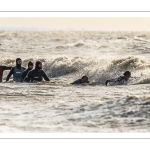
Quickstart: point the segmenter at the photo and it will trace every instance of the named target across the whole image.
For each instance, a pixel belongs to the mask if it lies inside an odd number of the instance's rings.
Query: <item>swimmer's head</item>
[[[127,81],[131,76],[131,72],[130,71],[126,71],[123,75],[124,75],[124,79]]]
[[[28,68],[31,69],[33,69],[33,63],[30,61],[28,64]]]
[[[21,65],[22,63],[22,62],[21,58],[16,58],[16,65]]]
[[[82,83],[88,83],[88,77],[87,76],[83,76],[81,79]]]
[[[42,62],[38,61],[37,61],[35,65],[35,68],[38,69],[42,69]]]

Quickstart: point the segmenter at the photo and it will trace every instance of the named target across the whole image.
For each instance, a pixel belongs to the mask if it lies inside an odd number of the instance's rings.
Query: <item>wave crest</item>
[[[23,60],[23,66],[27,67],[28,62],[31,61],[34,63],[38,60],[42,61],[43,65],[43,69],[47,74],[51,78],[55,77],[66,78],[70,82],[84,75],[85,75],[89,76],[89,80],[93,82],[97,82],[100,84],[104,84],[107,79],[115,78],[120,76],[121,75],[127,70],[131,71],[131,74],[133,77],[136,76],[136,78],[132,78],[132,83],[136,83],[143,84],[150,83],[150,80],[149,76],[150,72],[150,65],[146,60],[139,57],[136,57],[133,56],[129,57],[121,58],[117,59],[113,59],[109,64],[108,60],[104,60],[97,58],[91,58],[73,57],[75,58],[62,57],[47,59],[30,58],[30,59]],[[15,59],[14,59],[9,58],[2,61],[1,60],[1,64],[4,64],[10,66],[14,66],[15,64]]]

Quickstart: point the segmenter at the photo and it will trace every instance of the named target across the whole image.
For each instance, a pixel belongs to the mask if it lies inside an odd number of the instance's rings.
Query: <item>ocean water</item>
[[[8,71],[4,71],[3,83],[0,83],[0,132],[149,132],[150,130],[150,45],[150,32],[107,32],[77,31],[57,31],[53,32],[45,31],[34,32],[26,31],[0,31],[0,52],[1,56],[0,63],[2,65],[15,66],[15,58],[21,57],[23,61],[23,66],[26,67],[29,60],[35,62],[39,60],[43,62],[43,69],[51,79],[51,82],[31,83],[16,83],[11,80],[6,83],[5,81]],[[127,85],[116,85],[106,87],[104,83],[108,79],[115,78],[120,76],[127,70],[131,71],[132,77]],[[90,84],[78,85],[70,85],[70,83],[77,79],[84,75],[89,77]]]

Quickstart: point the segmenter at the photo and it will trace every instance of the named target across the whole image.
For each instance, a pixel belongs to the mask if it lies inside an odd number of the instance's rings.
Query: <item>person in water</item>
[[[30,61],[28,64],[28,68],[23,72],[21,76],[21,79],[23,82],[29,71],[31,71],[33,68],[33,63]]]
[[[10,78],[13,73],[13,81],[20,82],[21,80],[21,76],[25,69],[25,68],[21,66],[22,64],[22,60],[19,58],[17,58],[16,61],[16,65],[17,66],[13,67],[12,68],[7,76],[6,81],[6,82],[9,81]]]
[[[3,78],[3,71],[8,70],[9,70],[13,67],[1,66],[0,67],[0,82],[2,82]]]
[[[37,61],[35,65],[35,69],[34,69],[30,71],[29,72],[25,78],[24,81],[27,82],[40,82],[44,79],[43,78],[47,81],[51,81],[50,80],[42,69],[42,63],[39,61]]]
[[[118,77],[120,78],[108,80],[105,82],[106,87],[108,84],[109,83],[113,82],[111,83],[123,84],[127,84],[128,81],[131,76],[131,72],[130,71],[126,71],[123,75],[123,76]]]
[[[83,76],[82,78],[77,80],[70,84],[78,84],[89,83],[88,78],[87,76]]]

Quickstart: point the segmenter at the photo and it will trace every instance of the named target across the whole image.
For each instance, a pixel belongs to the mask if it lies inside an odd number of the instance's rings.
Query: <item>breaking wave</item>
[[[72,58],[64,57],[52,58],[48,60],[46,59],[38,59],[32,58],[24,60],[23,61],[23,66],[25,66],[26,67],[29,61],[33,61],[34,63],[38,60],[40,60],[43,64],[43,69],[47,74],[50,78],[57,78],[55,77],[63,78],[67,78],[68,81],[71,81],[81,77],[81,76],[85,75],[89,76],[89,80],[93,82],[96,82],[100,84],[104,84],[104,82],[108,79],[115,78],[121,75],[127,70],[131,71],[132,76],[131,81],[132,79],[131,83],[136,83],[143,84],[150,83],[150,77],[149,79],[150,69],[150,64],[148,61],[141,57],[136,57],[132,56],[130,57],[115,59],[113,59],[110,61],[104,59],[92,58],[88,58],[76,57]],[[15,65],[15,60],[10,58],[2,61],[1,60],[1,64],[5,64],[9,66],[11,66]]]

